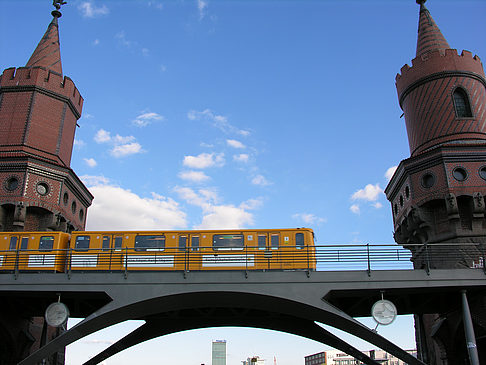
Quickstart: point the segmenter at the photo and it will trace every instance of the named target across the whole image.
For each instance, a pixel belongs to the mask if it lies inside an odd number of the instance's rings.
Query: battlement
[[[73,107],[77,110],[80,116],[84,100],[80,94],[74,83],[69,77],[61,75],[45,68],[37,66],[38,67],[22,67],[16,68],[14,67],[5,69],[2,75],[0,75],[0,88],[9,87],[23,87],[34,86],[46,89],[56,94],[61,95],[67,98],[71,101]]]
[[[447,49],[445,50],[438,50],[419,56],[412,60],[412,67],[406,64],[401,68],[400,72],[396,77],[396,86],[399,95],[410,85],[416,81],[431,75],[443,72],[469,72],[485,77],[483,67],[480,59],[477,55],[473,56],[471,52],[465,50],[459,55],[456,49]]]

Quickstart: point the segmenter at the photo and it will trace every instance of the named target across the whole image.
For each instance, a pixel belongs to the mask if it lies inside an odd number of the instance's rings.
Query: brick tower
[[[62,1],[54,1],[56,8],[52,13],[53,19],[25,67],[5,69],[0,77],[0,231],[63,231],[82,230],[85,226],[87,208],[91,205],[93,197],[70,167],[70,163],[76,124],[81,115],[83,99],[70,78],[63,77],[61,61],[58,27],[59,9]],[[48,327],[42,317],[30,318],[0,316],[0,364],[15,364],[45,343],[57,335],[58,329]],[[64,364],[64,354],[60,353],[50,358],[48,364]]]
[[[63,77],[60,53],[58,22],[61,13],[57,10],[52,12],[53,19],[25,67],[6,69],[0,77],[0,231],[33,231],[44,230],[69,231],[84,229],[87,209],[91,204],[93,197],[70,167],[76,124],[81,115],[83,99],[70,78]]]
[[[466,50],[459,54],[451,48],[425,6],[425,0],[416,0],[420,7],[420,14],[416,56],[412,61],[412,66],[404,65],[395,80],[400,105],[404,113],[411,156],[400,163],[385,192],[392,207],[395,241],[412,251],[412,259],[415,268],[448,268],[471,267],[480,264],[480,251],[486,242],[485,196],[486,192],[486,79],[480,59]],[[460,311],[456,313],[415,315],[417,346],[422,359],[431,364],[462,363],[466,352]],[[486,325],[485,298],[474,298],[470,303],[477,337],[484,337],[477,342],[480,355],[486,362],[485,343]],[[444,243],[461,244],[445,248]]]

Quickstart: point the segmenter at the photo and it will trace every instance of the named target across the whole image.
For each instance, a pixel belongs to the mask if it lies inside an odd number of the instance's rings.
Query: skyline
[[[71,1],[61,9],[63,16],[59,19],[63,73],[74,81],[85,101],[76,136],[71,166],[96,198],[87,215],[87,229],[143,229],[262,228],[313,227],[319,244],[393,243],[391,210],[383,192],[394,166],[409,155],[407,136],[394,85],[395,76],[415,55],[418,8],[414,1],[282,1]],[[2,69],[24,66],[50,21],[51,1],[1,1],[0,6],[0,48]],[[166,336],[128,350],[108,360],[106,364],[124,364],[164,348],[172,358],[180,355],[175,349],[202,338],[229,338],[256,348],[270,342],[277,352],[286,355],[296,342],[306,355],[324,350],[324,346],[308,340],[264,330],[232,329],[211,329]],[[426,4],[451,47],[486,57],[484,42],[486,3],[481,1],[430,1]],[[97,352],[117,335],[107,331],[68,347],[69,363],[78,364],[74,357]],[[406,348],[413,340],[413,326],[408,315],[382,331]],[[180,364],[193,364],[189,352]],[[116,331],[125,331],[136,323],[131,323]],[[158,362],[147,358],[146,364]]]

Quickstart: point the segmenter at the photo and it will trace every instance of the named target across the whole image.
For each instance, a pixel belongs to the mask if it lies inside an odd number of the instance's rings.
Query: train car
[[[70,247],[69,270],[95,270],[99,271],[110,270],[192,270],[295,270],[300,269],[315,270],[316,265],[313,230],[307,228],[296,229],[258,230],[225,230],[179,231],[111,232],[96,231],[98,232],[81,231],[72,233]]]
[[[5,270],[34,271],[45,270],[59,272],[63,272],[66,264],[66,254],[69,244],[69,234],[61,232],[0,232],[0,270]]]

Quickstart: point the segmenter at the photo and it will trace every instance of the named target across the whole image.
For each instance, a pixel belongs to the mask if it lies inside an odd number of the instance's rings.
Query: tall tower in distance
[[[224,340],[216,340],[212,342],[212,365],[226,365],[226,341]]]
[[[0,231],[38,231],[51,230],[67,232],[84,229],[87,209],[91,204],[93,197],[70,167],[76,124],[82,113],[83,99],[71,79],[63,76],[60,51],[58,20],[61,16],[59,9],[60,5],[56,3],[56,10],[52,12],[53,18],[25,67],[5,69],[0,77]]]
[[[62,1],[56,0],[52,20],[25,67],[5,69],[0,77],[0,231],[61,231],[84,230],[87,210],[94,198],[70,167],[76,124],[82,113],[83,99],[71,79],[63,75],[60,53],[58,19],[62,16],[59,10]],[[27,318],[13,316],[0,316],[0,364],[15,364],[58,335],[59,329],[48,327],[43,317]],[[64,353],[60,352],[49,359],[48,364],[64,364]]]
[[[450,47],[425,5],[425,0],[417,0],[420,10],[416,56],[412,61],[412,66],[404,65],[395,79],[400,106],[404,113],[411,156],[400,163],[385,192],[392,208],[395,242],[412,250],[412,260],[416,269],[425,267],[448,269],[473,266],[479,264],[479,251],[486,242],[485,196],[486,192],[486,81],[482,64],[478,56],[473,56],[468,50],[460,53]],[[417,345],[419,356],[427,363],[435,364],[450,363],[461,363],[465,355],[463,326],[460,311],[456,313],[415,315]],[[486,362],[486,314],[484,308],[485,298],[474,298],[470,303],[480,357]],[[425,259],[424,251],[425,243],[430,249],[430,255]],[[444,248],[443,243],[460,244],[450,248]],[[439,251],[447,255],[437,259]]]

